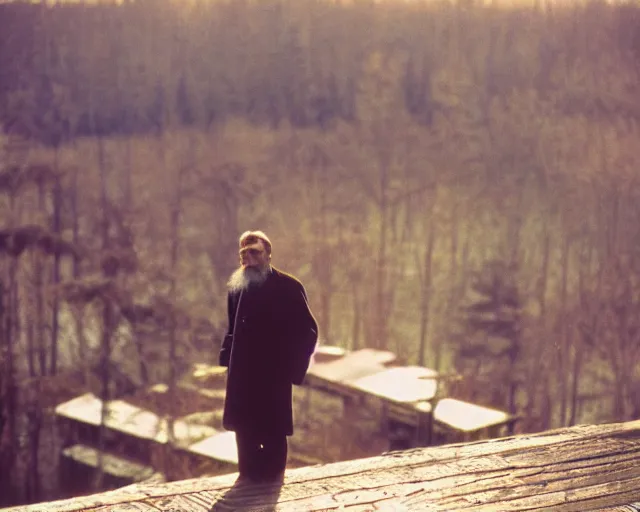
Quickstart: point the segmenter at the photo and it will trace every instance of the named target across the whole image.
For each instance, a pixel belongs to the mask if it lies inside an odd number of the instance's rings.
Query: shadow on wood
[[[276,510],[284,480],[282,480],[266,483],[256,483],[239,478],[229,490],[216,499],[211,509],[211,512],[227,512],[256,507],[263,512],[271,512]]]

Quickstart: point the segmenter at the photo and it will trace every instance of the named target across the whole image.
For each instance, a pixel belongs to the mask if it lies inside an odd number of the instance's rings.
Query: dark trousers
[[[241,477],[246,477],[257,481],[274,480],[279,478],[283,475],[286,465],[288,448],[287,443],[287,438],[285,434],[264,434],[249,432],[236,431],[236,439],[238,454],[239,473]]]

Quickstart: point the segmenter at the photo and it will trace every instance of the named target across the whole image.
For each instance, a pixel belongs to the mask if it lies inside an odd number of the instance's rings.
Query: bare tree
[[[365,63],[357,103],[358,127],[356,135],[358,139],[356,151],[365,157],[358,162],[361,171],[358,176],[358,183],[371,202],[376,218],[376,227],[374,265],[373,306],[368,324],[367,338],[369,345],[375,348],[387,348],[391,315],[394,301],[394,282],[397,260],[402,251],[390,247],[394,238],[399,248],[406,240],[409,233],[395,222],[409,190],[417,185],[406,182],[408,162],[415,145],[418,128],[402,107],[402,91],[399,80],[406,58],[400,54],[385,55],[374,52]]]

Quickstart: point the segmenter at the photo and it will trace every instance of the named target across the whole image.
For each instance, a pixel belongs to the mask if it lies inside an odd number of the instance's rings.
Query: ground
[[[290,470],[281,484],[237,484],[236,474],[161,484],[146,483],[98,495],[53,503],[13,508],[12,512],[93,512],[170,511],[193,512],[241,510],[304,511],[458,511],[472,512],[542,510],[562,512],[616,512],[640,510],[640,421],[603,425],[580,426],[541,433],[468,443],[388,453],[377,457],[312,466]]]

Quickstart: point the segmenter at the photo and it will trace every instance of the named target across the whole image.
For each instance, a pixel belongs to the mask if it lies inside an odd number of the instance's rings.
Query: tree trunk
[[[573,371],[571,377],[571,411],[568,426],[574,426],[578,417],[578,411],[579,405],[578,401],[579,391],[579,379],[582,366],[583,353],[580,347],[574,347],[573,364]]]
[[[509,387],[507,400],[507,404],[508,410],[510,414],[515,416],[517,412],[517,403],[516,401],[517,397],[518,383],[516,377],[516,358],[511,358],[510,362],[509,383]],[[507,435],[513,435],[513,423],[509,423],[507,430]]]
[[[76,338],[78,345],[78,355],[79,363],[83,369],[83,374],[86,385],[88,382],[88,376],[89,358],[84,330],[83,313],[81,308],[74,316],[74,323]],[[72,180],[71,207],[72,229],[72,239],[74,246],[80,246],[79,212],[78,203],[78,185],[77,180],[79,171],[74,169]],[[73,279],[77,281],[81,278],[81,271],[80,262],[77,258],[73,258],[72,269]]]
[[[171,239],[170,264],[171,272],[170,295],[170,300],[174,300],[176,296],[177,288],[176,274],[178,270],[178,265],[180,245],[180,234],[181,212],[183,199],[182,196],[182,183],[184,170],[181,169],[178,174],[178,178],[176,188],[176,195],[171,214]],[[169,345],[169,386],[171,403],[175,402],[171,397],[175,390],[175,384],[177,376],[177,329],[175,313],[170,320]],[[174,414],[170,414],[173,420]]]
[[[540,321],[544,327],[546,324],[546,298],[548,282],[550,247],[550,236],[547,219],[544,220],[544,230],[542,250],[542,265],[540,273],[540,277],[538,283],[538,299],[540,307]]]
[[[6,316],[7,325],[6,330],[6,356],[7,360],[6,371],[6,404],[5,409],[7,420],[8,435],[4,438],[9,440],[9,450],[7,464],[3,466],[9,469],[5,472],[12,477],[6,479],[11,483],[15,483],[15,463],[19,448],[19,435],[17,422],[19,411],[19,401],[15,360],[15,344],[19,334],[18,315],[18,292],[17,277],[18,261],[13,257],[10,262],[10,275]]]
[[[8,362],[5,356],[8,345],[8,340],[6,296],[6,291],[3,277],[0,281],[0,355],[0,390],[0,439],[5,439],[5,429],[7,426],[8,406],[7,408],[9,379],[8,370]],[[7,459],[9,454],[4,451],[4,445],[0,444],[0,467],[7,468],[5,474],[9,475],[11,465]],[[10,478],[4,478],[0,480],[0,496],[11,496]],[[0,506],[10,503],[0,501]]]
[[[542,422],[541,420],[540,430],[545,431],[550,429],[552,424],[553,401],[551,395],[550,390],[550,386],[549,377],[544,380],[543,396],[542,397],[541,410]]]
[[[329,257],[328,245],[327,206],[326,174],[327,170],[325,163],[323,159],[320,170],[322,178],[319,183],[320,207],[320,236],[316,243],[316,260],[319,265],[319,275],[321,312],[319,329],[325,338],[330,338],[331,314],[331,307],[333,292],[333,280],[332,263]]]
[[[53,207],[52,232],[57,235],[60,235],[62,231],[61,213],[62,209],[62,189],[58,172],[58,149],[56,146],[55,151],[54,164]],[[50,369],[50,375],[56,375],[58,364],[58,344],[59,322],[59,300],[57,294],[54,294],[52,299],[51,322]],[[52,284],[54,289],[60,284],[60,263],[61,255],[56,251],[53,257]]]
[[[26,497],[28,503],[35,503],[40,501],[40,483],[39,460],[39,448],[40,434],[42,426],[42,415],[41,406],[37,401],[27,413],[29,449],[28,469],[26,477]]]
[[[127,136],[125,143],[125,176],[123,190],[123,199],[124,205],[130,215],[133,211],[133,171],[131,150],[132,136]]]
[[[547,305],[546,300],[549,270],[550,244],[550,236],[548,224],[548,217],[545,216],[543,222],[542,251],[542,260],[540,274],[536,285],[538,302],[540,309],[540,313],[538,319],[538,323],[543,333],[547,333]],[[529,371],[527,387],[527,403],[525,407],[525,411],[533,411],[537,398],[540,394],[542,385],[549,375],[549,371],[547,357],[539,357],[534,359]],[[537,337],[535,350],[538,350],[540,354],[546,354],[547,348],[541,336]]]
[[[35,351],[35,347],[34,322],[28,322],[27,325],[26,339],[27,345],[27,358],[29,377],[32,379],[36,377],[37,373],[36,372]]]
[[[432,263],[435,240],[435,220],[433,216],[437,199],[437,194],[429,210],[428,218],[429,226],[427,236],[427,243],[423,258],[422,265],[418,260],[417,265],[421,269],[420,276],[421,285],[420,296],[421,300],[420,323],[418,358],[418,365],[423,366],[428,359],[427,354],[429,350],[428,341],[428,333],[431,310],[432,286]]]
[[[469,226],[467,227],[466,236],[464,236],[464,240],[462,248],[461,262],[459,271],[460,277],[457,288],[456,305],[464,298],[469,278],[469,267],[470,243],[472,239]]]
[[[375,294],[375,307],[374,311],[375,317],[372,323],[375,328],[372,333],[372,337],[369,341],[373,346],[373,348],[384,350],[387,345],[387,329],[388,323],[386,302],[388,301],[386,284],[387,278],[387,258],[388,218],[388,189],[387,191],[388,172],[385,164],[383,162],[380,177],[380,194],[379,210],[380,222],[378,236],[378,247],[376,259],[375,282],[376,289]]]
[[[145,357],[144,346],[142,340],[142,335],[136,327],[132,325],[132,332],[133,338],[135,345],[138,358],[138,365],[142,384],[146,386],[149,382],[149,376],[148,369]]]
[[[509,217],[508,235],[509,253],[509,264],[518,264],[519,261],[521,233],[524,213],[523,212],[523,207],[526,184],[526,179],[523,179],[517,186],[517,202]]]
[[[459,217],[459,206],[456,200],[452,206],[451,235],[449,284],[450,288],[447,303],[447,317],[451,322],[454,317],[457,304],[457,293],[458,265],[458,253],[459,231],[460,220]],[[441,340],[436,340],[435,347],[434,369],[440,372],[442,364],[443,348]]]
[[[106,446],[106,427],[105,423],[108,413],[108,403],[110,399],[110,376],[111,342],[114,324],[113,311],[113,306],[109,300],[105,298],[102,305],[102,331],[100,348],[100,397],[102,401],[100,420],[98,448],[98,469],[94,486],[97,490],[102,489],[104,480],[103,452]],[[102,250],[104,254],[110,249],[109,232],[107,174],[104,143],[102,136],[97,136],[99,177],[101,186],[101,207],[102,211],[101,228]],[[105,277],[113,277],[106,274]]]
[[[178,171],[177,180],[174,187],[175,193],[170,219],[171,238],[170,259],[171,278],[170,283],[170,302],[174,301],[177,294],[177,277],[180,247],[180,230],[183,201],[183,182],[187,169],[183,165]],[[170,443],[175,439],[174,424],[177,413],[175,408],[176,396],[177,367],[178,363],[177,350],[178,341],[177,336],[177,319],[175,309],[169,319],[169,370],[168,397],[170,402],[168,422],[168,435]],[[167,444],[164,456],[165,465],[164,472],[168,478],[172,477],[173,468],[167,465],[169,458],[169,448]],[[190,150],[187,156],[190,162],[194,152]],[[162,153],[162,164],[165,168],[164,152]],[[193,168],[193,163],[188,163],[189,169]]]
[[[566,426],[567,416],[568,394],[568,386],[567,386],[569,366],[568,358],[567,329],[567,305],[570,244],[565,235],[565,240],[562,249],[561,263],[562,275],[560,295],[560,309],[559,344],[557,377],[559,386],[560,402],[560,427]]]
[[[37,329],[36,336],[38,347],[39,376],[43,376],[47,375],[47,353],[45,329],[45,312],[44,289],[43,278],[44,272],[43,257],[37,250],[34,255],[35,259],[36,304],[36,321]],[[39,186],[39,209],[41,213],[45,214],[45,201],[46,201],[44,184],[40,181]]]
[[[7,316],[8,310],[7,305],[8,295],[8,291],[5,286],[4,275],[0,280],[0,371],[0,440],[3,433],[7,418],[5,408],[6,404],[5,397],[7,392],[8,380],[8,359],[5,355],[8,347],[8,327]]]
[[[353,312],[352,335],[351,351],[354,351],[360,349],[361,326],[362,316],[362,312],[360,296],[360,283],[354,283],[351,285],[353,301]]]
[[[103,454],[106,447],[106,439],[107,431],[105,422],[108,416],[108,406],[111,398],[110,393],[110,367],[111,345],[113,318],[112,305],[108,300],[103,304],[102,315],[102,331],[101,342],[100,365],[100,397],[102,401],[100,420],[99,437],[98,471],[96,477],[95,486],[97,490],[103,489],[104,475]]]
[[[573,365],[573,371],[571,377],[571,413],[569,419],[569,426],[575,425],[579,417],[579,389],[580,375],[585,354],[585,346],[578,336],[573,336],[573,341],[572,346],[574,354]],[[587,242],[583,244],[588,252],[586,264],[581,257],[581,263],[579,267],[578,284],[579,301],[583,313],[586,305],[585,282],[589,277],[593,256],[593,245]],[[597,330],[597,315],[589,321],[593,321],[593,325]],[[599,296],[599,284],[597,291]]]

